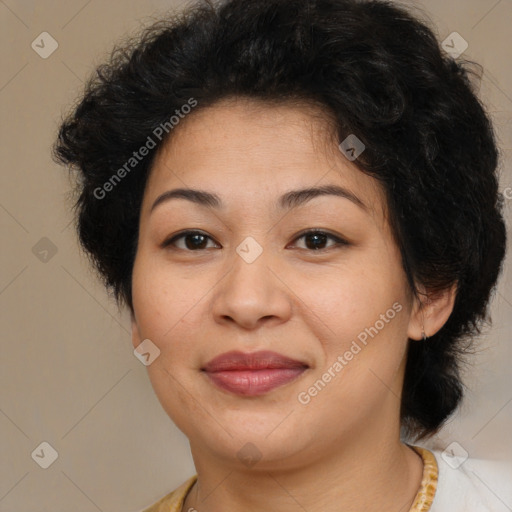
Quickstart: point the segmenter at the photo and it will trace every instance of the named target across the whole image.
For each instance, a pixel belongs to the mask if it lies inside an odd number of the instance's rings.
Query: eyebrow
[[[335,185],[324,185],[326,186],[312,187],[303,189],[288,191],[279,198],[277,205],[281,210],[296,208],[317,197],[330,195],[348,199],[368,213],[368,208],[358,197],[348,190],[342,187]],[[150,214],[158,206],[173,199],[184,199],[205,207],[213,209],[222,209],[223,203],[221,199],[217,194],[195,189],[185,188],[179,188],[163,192],[154,202],[150,210]]]

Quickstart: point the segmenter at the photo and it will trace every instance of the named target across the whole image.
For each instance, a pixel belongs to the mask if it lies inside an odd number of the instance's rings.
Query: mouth
[[[251,353],[245,353],[238,351],[231,351],[216,357],[209,362],[201,369],[209,378],[212,383],[222,389],[241,396],[257,396],[265,394],[276,388],[288,383],[300,376],[309,366],[304,362],[292,359],[280,354],[269,351],[262,351]]]

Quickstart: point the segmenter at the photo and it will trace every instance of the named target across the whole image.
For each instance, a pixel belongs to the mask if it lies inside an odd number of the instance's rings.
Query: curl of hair
[[[457,284],[457,293],[453,312],[444,326],[426,342],[409,342],[401,411],[402,427],[418,439],[435,433],[455,409],[464,393],[459,371],[467,342],[488,320],[488,303],[502,267],[506,240],[497,175],[498,155],[492,125],[472,88],[470,62],[452,59],[442,52],[431,28],[404,8],[383,0],[232,0],[215,4],[204,0],[177,15],[158,21],[123,46],[115,47],[108,63],[101,65],[87,83],[83,97],[61,125],[53,151],[55,160],[78,170],[77,227],[81,243],[116,299],[132,308],[131,277],[137,242],[139,214],[145,184],[157,149],[171,136],[172,132],[101,200],[94,194],[124,165],[153,131],[192,98],[198,101],[197,111],[227,97],[246,97],[271,102],[305,101],[321,105],[334,121],[339,142],[353,132],[367,147],[355,164],[380,182],[386,191],[391,224],[412,290],[418,292],[418,283],[433,293]]]

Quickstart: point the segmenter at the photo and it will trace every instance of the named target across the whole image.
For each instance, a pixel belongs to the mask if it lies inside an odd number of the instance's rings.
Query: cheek
[[[408,314],[410,306],[405,277],[401,267],[395,260],[383,261],[383,257],[360,258],[357,263],[329,274],[329,279],[322,279],[323,285],[319,288],[319,280],[313,280],[301,289],[301,297],[307,306],[302,313],[308,318],[311,331],[320,344],[322,353],[318,360],[318,366],[307,385],[323,389],[323,382],[334,382],[321,392],[322,398],[314,399],[319,407],[323,404],[343,402],[346,414],[357,409],[368,410],[385,399],[391,388],[396,389],[395,394],[400,393],[398,384],[401,365],[405,356],[407,341]]]
[[[318,318],[319,329],[324,330],[326,333],[325,340],[333,344],[355,337],[376,323],[380,331],[384,320],[386,327],[396,318],[403,317],[407,299],[404,288],[401,273],[388,273],[383,266],[373,267],[363,264],[356,267],[346,268],[341,268],[336,272],[332,272],[322,280],[314,279],[295,283],[295,289],[301,290],[297,293],[304,305],[304,312],[313,319]],[[404,323],[398,322],[402,328]],[[384,315],[383,321],[380,315]]]
[[[196,314],[195,310],[201,308],[202,301],[206,300],[205,293],[205,283],[196,277],[188,277],[182,270],[178,271],[155,258],[146,258],[142,255],[135,263],[132,282],[133,301],[138,325],[142,335],[149,338],[153,337],[156,343],[166,345],[185,328],[190,328],[190,318]]]
[[[332,417],[335,425],[339,424],[335,418],[345,417],[347,428],[378,409],[381,404],[386,403],[391,393],[397,397],[400,392],[400,368],[404,358],[407,345],[408,297],[399,273],[391,275],[380,270],[372,274],[368,266],[364,271],[348,273],[330,281],[321,294],[313,288],[303,288],[301,297],[309,307],[303,310],[308,319],[310,330],[319,343],[322,353],[318,360],[318,366],[301,388],[300,403],[311,400],[307,406],[318,413],[318,417]]]
[[[160,354],[151,365],[147,366],[148,375],[156,395],[162,406],[169,416],[181,430],[186,429],[187,420],[180,411],[194,411],[198,406],[188,390],[192,387],[188,381],[190,376],[188,370],[194,366],[194,353],[190,348],[190,344],[196,337],[192,329],[195,323],[200,326],[200,316],[201,297],[205,296],[204,289],[196,280],[185,280],[173,274],[169,265],[165,269],[152,258],[145,258],[141,254],[134,264],[132,283],[133,302],[138,329],[141,339],[149,339],[160,349]]]

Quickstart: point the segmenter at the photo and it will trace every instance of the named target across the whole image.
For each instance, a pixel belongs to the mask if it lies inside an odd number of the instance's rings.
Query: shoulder
[[[173,491],[162,498],[160,500],[149,507],[144,509],[142,512],[181,512],[182,505],[185,497],[197,479],[197,474],[187,480]]]
[[[454,457],[438,450],[432,450],[438,465],[438,478],[437,487],[430,512],[510,512],[512,508],[512,465],[504,462],[478,459]]]

